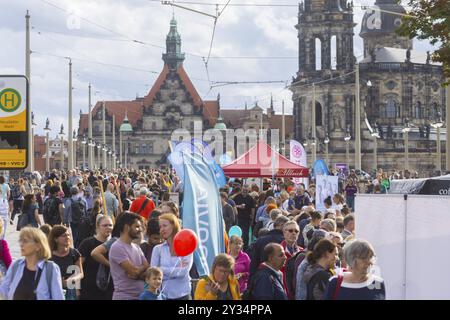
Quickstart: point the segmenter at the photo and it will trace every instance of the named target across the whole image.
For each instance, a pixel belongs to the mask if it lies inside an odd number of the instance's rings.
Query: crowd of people
[[[367,241],[355,238],[354,198],[357,192],[386,192],[389,188],[390,177],[381,171],[370,182],[372,189],[367,188],[367,177],[360,177],[352,170],[339,188],[339,192],[325,199],[322,212],[317,209],[314,180],[308,185],[296,184],[290,179],[264,179],[261,184],[246,184],[245,180],[229,179],[227,185],[220,189],[225,236],[233,226],[239,226],[242,235],[226,236],[226,251],[216,256],[207,276],[199,277],[192,254],[182,257],[177,256],[174,249],[174,238],[183,228],[183,211],[183,184],[172,170],[129,170],[125,169],[94,171],[74,169],[68,172],[54,170],[45,174],[37,172],[16,179],[0,177],[0,299],[52,300],[167,300],[261,300],[385,299],[384,281],[372,272],[376,252]],[[17,227],[21,257],[13,261],[5,235],[6,228]]]

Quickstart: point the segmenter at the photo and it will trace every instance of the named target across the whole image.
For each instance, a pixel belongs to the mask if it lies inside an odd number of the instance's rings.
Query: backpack
[[[72,198],[70,199],[71,203],[71,222],[76,224],[80,224],[81,223],[88,218],[86,212],[86,205],[84,201],[81,198],[75,201]]]
[[[15,185],[12,189],[11,195],[14,200],[18,200],[22,195],[21,190],[20,192],[20,187],[19,185]]]
[[[285,268],[286,284],[288,295],[289,297],[295,296],[296,282],[296,277],[298,268],[301,263],[306,255],[306,254],[305,250],[301,250],[298,252],[287,261]]]
[[[49,224],[52,226],[61,223],[60,218],[58,207],[58,205],[56,197],[51,196],[45,200],[42,212],[43,212],[43,216],[45,224]]]

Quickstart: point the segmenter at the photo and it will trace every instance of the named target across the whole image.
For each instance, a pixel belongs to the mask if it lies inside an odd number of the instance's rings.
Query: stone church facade
[[[412,40],[396,34],[396,28],[401,25],[401,14],[406,13],[404,8],[393,0],[376,0],[374,7],[382,10],[368,10],[363,18],[359,35],[364,39],[364,56],[355,57],[353,45],[354,25],[352,4],[346,0],[306,0],[299,4],[298,22],[297,26],[299,43],[299,69],[291,85],[294,107],[294,139],[305,142],[316,137],[318,158],[324,157],[325,148],[324,139],[329,136],[329,149],[330,165],[337,163],[346,163],[346,143],[343,138],[350,134],[350,167],[354,167],[355,105],[355,63],[359,60],[360,84],[362,169],[368,172],[375,167],[373,160],[374,139],[369,132],[367,122],[373,129],[378,128],[381,138],[377,140],[378,150],[378,167],[390,170],[395,169],[404,170],[405,149],[403,129],[407,120],[412,126],[409,136],[409,168],[425,174],[436,170],[436,129],[431,126],[440,116],[445,120],[445,92],[441,85],[443,81],[442,67],[431,62],[430,55],[413,50]],[[312,133],[312,102],[313,82],[315,91],[315,113],[316,133]],[[444,154],[445,127],[441,129],[442,154]],[[385,11],[395,12],[400,14],[392,14]]]

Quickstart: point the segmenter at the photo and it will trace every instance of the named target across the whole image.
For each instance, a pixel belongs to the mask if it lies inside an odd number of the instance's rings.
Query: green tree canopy
[[[400,34],[411,37],[416,37],[422,40],[429,40],[432,45],[437,45],[438,49],[432,54],[432,61],[443,63],[444,75],[450,80],[450,0],[409,0],[408,5],[412,7],[407,17],[404,17],[402,26],[397,30]]]

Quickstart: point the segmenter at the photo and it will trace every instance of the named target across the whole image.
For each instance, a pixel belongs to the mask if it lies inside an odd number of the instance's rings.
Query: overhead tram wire
[[[160,45],[139,40],[122,33],[116,31],[110,28],[88,19],[67,10],[46,0],[39,0],[42,2],[68,14],[72,14],[78,17],[84,21],[95,26],[118,36],[125,39],[114,39],[103,37],[90,37],[88,36],[68,34],[55,31],[41,30],[48,33],[55,33],[67,36],[72,36],[77,37],[98,39],[111,41],[115,41],[130,42],[140,44],[146,46],[153,47],[161,49],[165,49],[165,47]],[[249,60],[272,59],[276,60],[291,59],[298,59],[298,57],[270,57],[248,56],[238,57],[240,56],[233,56],[229,57],[225,56],[210,56],[209,59],[240,59]],[[184,52],[188,55],[199,58],[203,59],[204,56],[194,53],[188,52]],[[233,3],[229,3],[228,6],[233,6]],[[224,13],[223,12],[224,8],[220,14]],[[159,0],[156,2],[160,2]],[[213,4],[214,6],[217,4]]]
[[[136,68],[122,65],[113,64],[90,60],[73,57],[71,55],[71,59],[75,61],[79,61],[88,63],[99,64],[99,65],[115,67],[120,68],[136,71],[150,73],[155,74],[159,74],[160,72],[155,71]],[[54,57],[56,58],[67,59],[68,57],[58,55],[50,53],[43,52],[32,50],[32,53],[41,55]]]
[[[298,4],[267,4],[247,3],[249,4],[241,3],[234,3],[229,6],[242,7],[287,7],[298,8]],[[177,4],[184,4],[201,5],[208,6],[225,5],[222,3],[203,2],[187,1],[172,1],[172,3]],[[376,8],[378,11],[395,15],[409,17],[413,17],[413,16],[406,14],[394,11],[384,9]],[[353,5],[353,8],[361,8],[363,11],[372,7],[371,5]],[[150,2],[162,2],[159,0],[147,0]],[[410,8],[411,6],[401,5],[406,8]]]

